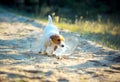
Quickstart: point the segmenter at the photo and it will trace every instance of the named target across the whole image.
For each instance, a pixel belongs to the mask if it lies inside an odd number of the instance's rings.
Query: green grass
[[[70,20],[65,18],[61,18],[58,16],[54,16],[54,12],[53,14],[53,21],[56,25],[57,26],[62,29],[66,29],[72,31],[70,32],[75,32],[79,33],[86,38],[87,38],[100,44],[102,44],[109,47],[113,49],[117,49],[120,50],[120,23],[114,22],[112,21],[117,21],[114,19],[114,15],[113,14],[112,19],[111,21],[111,17],[105,18],[105,19],[100,17],[99,15],[97,19],[97,20],[92,21],[88,19],[89,20],[85,20],[81,15],[80,20],[76,19],[75,18],[75,22],[74,24],[70,22],[72,21]],[[35,14],[29,14],[23,11],[21,11],[19,12],[18,10],[8,9],[8,11],[11,11],[19,15],[21,15],[29,17],[35,19],[39,21],[46,22],[47,24],[47,16],[46,18],[39,16],[40,17],[33,15]],[[61,20],[59,23],[58,20],[61,19]]]
[[[97,21],[81,20],[78,21],[77,19],[77,22],[75,24],[71,24],[63,22],[60,23],[56,22],[54,23],[60,28],[70,30],[70,31],[79,33],[83,35],[85,37],[100,44],[104,45],[113,49],[118,49],[119,51],[120,47],[120,24],[118,23],[114,23],[108,19],[106,21],[102,21],[102,19],[98,19]]]

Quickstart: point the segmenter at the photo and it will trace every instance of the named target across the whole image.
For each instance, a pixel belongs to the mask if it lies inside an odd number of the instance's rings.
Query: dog
[[[54,53],[58,47],[64,47],[65,45],[64,40],[65,42],[65,39],[59,32],[58,28],[54,25],[53,26],[52,19],[52,18],[49,14],[48,17],[48,21],[49,19],[48,24],[45,28],[44,31],[41,41],[40,45],[41,43],[40,52],[38,52],[43,54],[50,55],[55,55],[55,53]],[[48,47],[51,47],[52,48],[50,52],[48,54]]]

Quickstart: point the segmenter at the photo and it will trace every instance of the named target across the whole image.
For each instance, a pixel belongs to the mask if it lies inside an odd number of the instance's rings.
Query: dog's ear
[[[50,38],[52,42],[56,44],[60,44],[61,40],[60,36],[56,34],[52,35],[51,34]]]
[[[52,40],[56,37],[53,35],[51,35],[50,38]]]
[[[50,39],[54,40],[52,39],[57,39],[59,36],[56,34],[52,35],[51,34]]]
[[[60,39],[63,41],[65,41],[65,38],[61,35],[60,34]]]

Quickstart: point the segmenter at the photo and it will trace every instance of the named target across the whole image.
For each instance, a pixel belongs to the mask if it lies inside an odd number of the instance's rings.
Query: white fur
[[[60,35],[59,32],[58,28],[54,25],[52,23],[52,19],[50,15],[47,17],[49,18],[48,25],[45,27],[42,39],[41,38],[41,42],[40,45],[41,43],[40,52],[44,54],[46,51],[49,55],[50,55],[54,53],[53,50],[54,52],[54,48],[55,44],[53,44],[50,38],[50,36],[56,34]],[[52,48],[50,52],[48,53],[48,52],[45,46],[51,47]],[[61,42],[61,44],[59,46],[64,43],[65,42]]]

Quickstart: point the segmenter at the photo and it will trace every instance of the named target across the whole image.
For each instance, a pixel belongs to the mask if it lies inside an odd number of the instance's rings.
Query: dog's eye
[[[59,41],[60,41],[60,39],[56,40]]]

